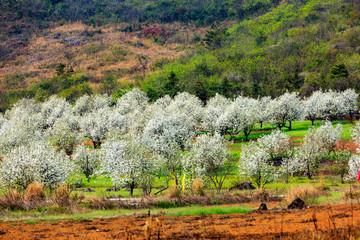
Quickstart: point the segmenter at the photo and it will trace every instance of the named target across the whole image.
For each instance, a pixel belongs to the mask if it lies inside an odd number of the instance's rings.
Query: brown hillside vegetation
[[[145,216],[73,221],[43,222],[34,225],[21,223],[0,223],[0,239],[37,239],[41,238],[52,239],[215,239],[320,239],[346,239],[357,234],[356,230],[360,222],[360,204],[348,205],[318,206],[303,210],[292,210],[292,211],[276,209],[265,211],[256,211],[252,213],[244,214],[209,215],[172,217],[155,216],[150,218]]]
[[[33,83],[37,82],[41,79],[50,78],[56,74],[55,68],[60,64],[65,64],[68,70],[71,66],[74,71],[84,73],[95,79],[91,86],[96,88],[97,84],[96,78],[99,81],[109,73],[118,76],[119,81],[126,80],[132,81],[135,77],[142,77],[142,67],[138,59],[139,54],[148,58],[146,71],[154,70],[156,62],[172,60],[178,57],[194,47],[204,35],[208,27],[199,28],[194,25],[174,24],[167,24],[139,25],[136,30],[127,33],[122,25],[116,25],[105,28],[101,27],[94,28],[80,23],[72,23],[43,30],[34,29],[24,26],[24,30],[18,34],[10,34],[10,25],[6,28],[2,28],[0,36],[2,40],[0,48],[6,52],[7,56],[0,58],[0,89],[5,90],[16,90],[28,88]],[[24,77],[26,82],[19,84],[15,84],[10,80],[13,75]]]

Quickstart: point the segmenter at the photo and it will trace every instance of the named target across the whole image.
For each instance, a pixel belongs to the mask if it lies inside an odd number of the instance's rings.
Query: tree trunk
[[[315,119],[311,119],[312,126],[314,126],[314,123]]]
[[[288,128],[290,132],[292,129],[292,121],[289,121],[289,128]]]
[[[310,167],[311,166],[307,165],[307,176],[309,180],[311,180],[311,176]]]
[[[260,121],[260,129],[262,132],[263,128],[263,121]]]
[[[248,137],[250,133],[251,132],[244,131],[245,139],[247,141],[248,141]]]
[[[94,149],[100,148],[101,144],[101,141],[93,141]]]
[[[130,196],[132,197],[133,196],[133,192],[135,187],[135,183],[133,180],[132,183],[130,185]]]

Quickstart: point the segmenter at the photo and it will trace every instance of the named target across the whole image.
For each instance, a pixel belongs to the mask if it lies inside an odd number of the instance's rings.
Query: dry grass
[[[270,194],[263,188],[259,188],[255,190],[251,195],[251,200],[257,202],[268,202],[270,199]]]
[[[42,184],[35,182],[36,183],[31,183],[26,189],[24,195],[24,200],[29,202],[33,202],[34,203],[43,201],[45,197],[45,193]]]
[[[194,195],[202,196],[205,195],[203,183],[200,179],[195,179],[192,183],[191,190]]]
[[[24,209],[24,206],[23,197],[17,190],[13,189],[8,189],[10,190],[5,191],[4,195],[0,198],[0,206],[2,206],[8,209]]]
[[[39,34],[35,34],[29,38],[29,44],[24,48],[15,50],[13,60],[8,60],[0,63],[1,68],[0,73],[0,84],[6,75],[19,74],[26,76],[26,82],[29,87],[32,82],[37,82],[41,79],[54,77],[55,73],[55,67],[61,63],[73,68],[77,72],[85,72],[96,78],[100,79],[106,76],[107,72],[116,72],[119,70],[124,70],[118,80],[120,82],[124,80],[131,81],[141,73],[137,59],[138,54],[144,55],[149,57],[149,61],[148,66],[153,65],[157,59],[166,58],[173,59],[185,54],[187,50],[192,48],[194,44],[190,44],[188,39],[194,36],[204,36],[207,28],[198,28],[192,25],[172,24],[165,24],[161,25],[167,32],[171,32],[171,36],[167,38],[165,44],[156,43],[153,39],[144,37],[141,31],[129,33],[125,33],[118,30],[120,26],[100,27],[96,28],[90,27],[81,23],[71,23],[49,29],[45,32],[48,35]],[[119,57],[114,55],[113,46],[117,46],[127,51],[126,56]],[[76,41],[81,41],[81,44],[75,46],[66,42],[66,38]],[[87,51],[93,46],[97,46],[99,51]],[[98,32],[91,36],[84,34],[90,32]],[[52,37],[57,34],[61,34],[57,40]],[[2,88],[6,91],[11,89]],[[151,70],[147,68],[147,73]]]
[[[181,187],[175,184],[171,185],[173,186],[170,186],[168,190],[167,191],[166,197],[167,196],[169,198],[177,198],[181,197],[182,192],[181,191]]]
[[[87,196],[84,201],[87,206],[92,209],[100,210],[112,209],[115,207],[113,203],[107,199],[96,196]]]
[[[58,206],[62,207],[65,206],[69,206],[70,204],[70,192],[69,187],[65,184],[61,184],[63,185],[59,185],[54,191],[52,195],[52,199],[54,203]]]
[[[302,199],[305,203],[309,205],[311,203],[311,199],[315,199],[314,198],[326,195],[326,193],[321,186],[319,187],[315,187],[311,185],[306,185],[308,186],[295,187],[289,190],[289,191],[284,198],[283,201],[284,204],[288,205],[294,200],[297,198],[298,198]]]

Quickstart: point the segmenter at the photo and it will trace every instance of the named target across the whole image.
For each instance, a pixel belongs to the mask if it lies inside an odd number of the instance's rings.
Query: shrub
[[[180,186],[179,186],[175,184],[171,186],[170,186],[168,191],[167,192],[167,197],[172,198],[177,198],[181,197],[181,190]]]
[[[13,189],[10,189],[6,191],[3,196],[0,200],[0,206],[3,206],[12,210],[17,209],[24,209],[23,198],[23,197],[17,190]]]
[[[269,201],[270,197],[269,193],[263,188],[259,188],[255,190],[255,192],[251,195],[252,201],[266,202]]]
[[[205,195],[203,183],[200,179],[195,179],[192,184],[192,185],[191,189],[193,194],[201,196],[204,196]]]
[[[24,196],[24,200],[35,204],[40,202],[44,200],[45,196],[45,192],[44,192],[42,184],[35,182],[30,184],[28,184],[30,185],[26,188]]]
[[[114,204],[110,201],[103,198],[101,198],[97,196],[90,196],[85,199],[85,203],[86,207],[88,207],[92,209],[101,209],[103,210],[110,209],[114,208]]]
[[[61,184],[55,189],[52,195],[52,199],[55,204],[60,207],[67,206],[71,205],[70,204],[70,194],[69,187],[65,184]]]

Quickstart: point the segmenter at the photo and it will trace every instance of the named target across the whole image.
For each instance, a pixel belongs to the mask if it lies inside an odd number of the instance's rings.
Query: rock
[[[94,192],[96,191],[90,188],[87,188],[82,191],[87,192]]]
[[[259,206],[259,210],[268,210],[267,207],[266,203],[261,203],[260,208]]]
[[[105,190],[106,192],[115,191],[120,191],[120,187],[112,186],[114,187],[109,188]]]
[[[302,199],[298,198],[296,198],[289,206],[288,204],[288,209],[301,209],[305,208],[305,203]]]
[[[77,41],[71,44],[74,46],[77,46],[81,44],[81,41]]]
[[[242,182],[244,183],[240,183],[229,189],[232,190],[252,190],[257,188],[250,183],[252,182]]]

